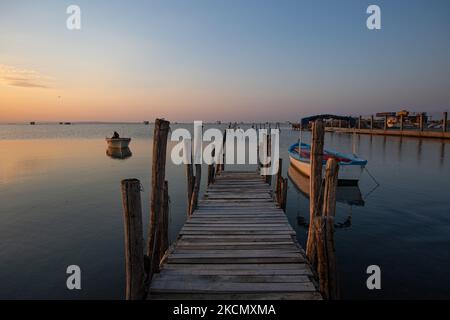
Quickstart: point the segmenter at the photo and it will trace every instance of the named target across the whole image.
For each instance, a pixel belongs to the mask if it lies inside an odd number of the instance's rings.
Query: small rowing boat
[[[340,168],[338,178],[340,185],[356,185],[368,161],[360,158],[355,155],[345,154],[331,150],[324,150],[323,161],[323,176],[326,163],[329,158],[335,158],[338,160]],[[290,164],[309,178],[311,173],[310,156],[311,146],[305,143],[301,143],[301,147],[299,150],[299,143],[295,143],[289,148]]]
[[[106,142],[107,142],[109,148],[118,149],[128,148],[131,138],[106,138]]]

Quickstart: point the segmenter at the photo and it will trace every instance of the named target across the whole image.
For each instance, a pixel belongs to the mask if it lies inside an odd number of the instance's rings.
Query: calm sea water
[[[143,184],[144,224],[148,221],[153,126],[140,125],[74,125],[70,126],[48,125],[0,125],[0,299],[44,299],[48,298],[69,299],[119,299],[124,298],[124,262],[123,229],[120,190],[120,181],[125,178],[139,178]],[[436,298],[450,298],[450,179],[450,144],[440,141],[391,137],[361,136],[356,139],[358,154],[369,161],[368,170],[379,183],[378,187],[368,173],[364,173],[358,189],[340,189],[337,210],[336,248],[342,297],[347,299]],[[174,239],[186,219],[186,184],[184,167],[174,165],[168,160],[167,167],[170,195],[170,239]],[[301,244],[305,244],[307,230],[302,221],[308,221],[309,201],[302,188],[309,181],[296,177],[289,181],[287,214]],[[133,156],[123,160],[112,158],[106,154],[105,136],[110,135],[114,129],[133,138],[130,148]],[[66,289],[66,267],[74,263],[82,268],[82,291],[70,291]],[[366,267],[373,264],[380,265],[382,273],[382,291],[369,291],[366,287]],[[345,152],[352,151],[352,136],[342,134],[326,134],[326,145]],[[285,129],[281,133],[281,155],[284,160],[284,176],[288,170],[287,147],[297,139],[298,133]],[[174,125],[172,129],[182,126],[192,130],[192,125]]]

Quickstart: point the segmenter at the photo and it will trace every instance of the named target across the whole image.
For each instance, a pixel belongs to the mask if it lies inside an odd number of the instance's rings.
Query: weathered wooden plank
[[[220,293],[209,292],[204,294],[198,293],[180,293],[158,294],[153,294],[149,296],[149,300],[322,300],[321,295],[317,292],[300,292],[292,293],[288,292],[268,293],[224,293],[226,294]]]
[[[225,264],[210,264],[206,265],[198,264],[174,264],[168,263],[164,265],[163,269],[192,270],[249,270],[302,270],[306,268],[310,271],[309,266],[304,263],[284,263],[262,264],[257,264],[259,263],[251,264],[239,264],[235,263]]]
[[[213,292],[217,293],[238,292],[245,292],[249,293],[260,292],[311,292],[316,290],[316,289],[312,282],[296,283],[241,283],[227,282],[205,281],[192,281],[188,278],[183,281],[166,281],[162,279],[156,279],[152,282],[151,291],[156,292]]]
[[[267,275],[299,275],[312,276],[311,270],[307,269],[278,269],[248,270],[242,269],[228,270],[224,269],[220,270],[202,269],[182,269],[179,268],[175,269],[168,269],[160,273],[163,274],[173,274],[189,276],[190,275],[260,275],[258,276]]]
[[[276,274],[256,275],[223,275],[211,274],[207,275],[203,274],[191,274],[190,281],[195,282],[221,282],[244,283],[300,283],[311,282],[310,277],[303,275],[280,275]],[[159,280],[162,281],[184,281],[186,275],[173,272],[163,272],[154,276],[153,281]]]

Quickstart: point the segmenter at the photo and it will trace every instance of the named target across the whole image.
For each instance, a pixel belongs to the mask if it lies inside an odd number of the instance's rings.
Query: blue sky
[[[113,1],[46,1],[0,0],[0,64],[8,73],[0,84],[0,109],[4,109],[8,120],[19,120],[27,116],[37,119],[50,120],[65,117],[71,120],[138,120],[163,116],[175,121],[208,120],[292,120],[304,115],[326,112],[341,114],[365,115],[381,111],[407,109],[418,111],[447,111],[450,100],[450,1],[401,0],[381,1],[348,0],[284,1],[255,0]],[[82,13],[82,31],[68,31],[65,26],[66,7],[71,4],[80,5]],[[382,30],[372,32],[366,28],[366,8],[371,4],[380,5],[382,14]],[[15,73],[36,74],[31,87],[16,86],[10,80]]]

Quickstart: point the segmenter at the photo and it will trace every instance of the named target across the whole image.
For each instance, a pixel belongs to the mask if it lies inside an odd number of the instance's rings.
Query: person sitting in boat
[[[118,139],[121,137],[119,135],[115,130],[112,137],[112,139]]]

